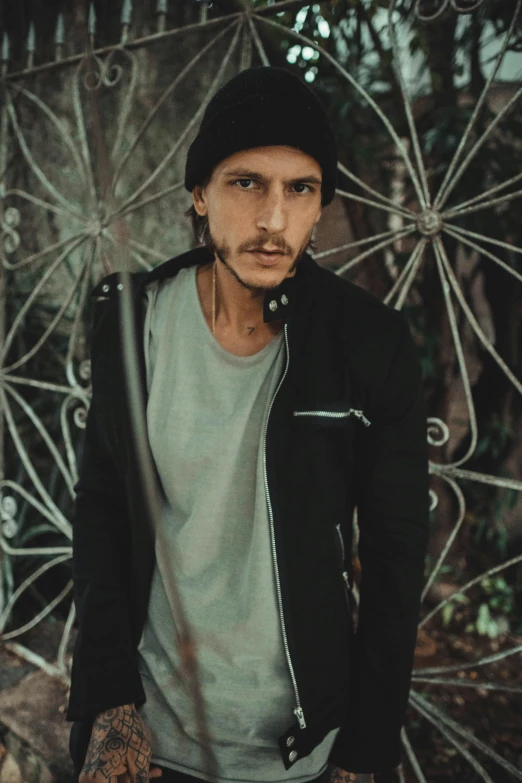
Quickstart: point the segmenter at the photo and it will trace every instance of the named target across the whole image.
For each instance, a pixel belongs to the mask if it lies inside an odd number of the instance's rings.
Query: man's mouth
[[[279,259],[285,255],[281,250],[273,251],[267,251],[263,249],[253,250],[247,252],[253,253],[260,262],[267,264],[275,264]]]
[[[283,251],[279,250],[268,250],[264,248],[259,248],[251,251],[250,252],[262,253],[267,255],[284,254]]]

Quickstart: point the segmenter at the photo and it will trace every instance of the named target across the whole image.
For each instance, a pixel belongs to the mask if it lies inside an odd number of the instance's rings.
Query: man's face
[[[216,166],[206,187],[197,186],[193,190],[194,205],[198,213],[208,217],[212,250],[242,286],[251,290],[268,289],[278,286],[284,278],[293,275],[297,264],[308,245],[314,226],[321,214],[321,168],[315,159],[296,148],[285,146],[263,146],[234,153]],[[262,248],[282,252],[263,258],[250,251]]]

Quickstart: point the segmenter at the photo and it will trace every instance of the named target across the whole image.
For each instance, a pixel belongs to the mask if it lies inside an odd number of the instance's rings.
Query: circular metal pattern
[[[417,227],[419,232],[425,236],[432,237],[440,233],[443,226],[443,220],[441,215],[437,210],[431,209],[427,209],[418,215],[417,220]]]
[[[269,307],[272,312],[276,311],[278,306],[276,300],[271,300],[269,304]]]

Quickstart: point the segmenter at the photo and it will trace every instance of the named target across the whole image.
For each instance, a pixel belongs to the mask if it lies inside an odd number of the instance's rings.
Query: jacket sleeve
[[[103,352],[101,323],[106,320],[108,303],[101,302],[95,304],[95,318],[91,348],[93,395],[87,421],[72,521],[72,551],[73,594],[78,624],[78,631],[73,652],[70,695],[66,720],[71,721],[90,719],[97,713],[116,706],[132,703],[138,706],[146,702],[138,668],[137,653],[132,642],[126,585],[128,581],[128,517],[124,477],[102,422],[111,419],[104,407],[110,397],[101,390],[110,385],[110,378],[102,378],[99,365],[108,367],[105,361],[99,362]]]
[[[400,732],[405,718],[412,671],[429,534],[429,487],[426,416],[419,357],[405,318],[400,313],[401,337],[386,377],[372,403],[371,425],[360,435],[356,458],[356,484],[361,574],[359,614],[350,674],[351,685],[346,718],[332,750],[330,761],[348,772],[386,772],[400,764],[401,758]]]

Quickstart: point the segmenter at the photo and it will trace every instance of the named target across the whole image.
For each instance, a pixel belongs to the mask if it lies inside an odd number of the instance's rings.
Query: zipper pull
[[[351,584],[350,586],[349,576],[347,571],[343,571],[342,574],[342,576],[348,588],[351,590]]]
[[[294,710],[294,714],[296,715],[298,722],[299,726],[302,730],[306,728],[306,722],[304,716],[303,709],[300,707],[296,707]]]
[[[352,409],[355,416],[361,420],[363,422],[365,426],[370,426],[371,422],[365,417],[362,411],[363,410],[358,410]]]

